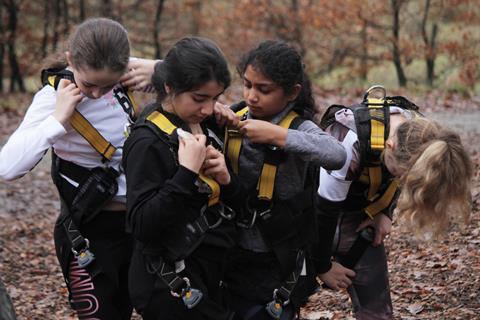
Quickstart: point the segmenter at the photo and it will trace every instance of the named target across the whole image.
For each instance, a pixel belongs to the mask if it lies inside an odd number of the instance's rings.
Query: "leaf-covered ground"
[[[471,223],[465,227],[456,227],[443,240],[432,243],[417,243],[407,234],[400,232],[397,225],[386,243],[389,254],[392,294],[396,319],[478,319],[480,315],[480,217],[479,209],[480,195],[480,126],[480,97],[469,99],[456,96],[430,94],[416,103],[425,106],[424,110],[431,116],[459,131],[472,157],[475,167],[475,177],[473,183],[473,213]],[[52,230],[59,209],[57,193],[50,180],[48,156],[33,171],[22,178],[12,182],[0,181],[0,275],[12,298],[19,319],[75,319],[66,299],[67,293],[54,253]],[[348,296],[343,292],[333,292],[324,290],[312,297],[309,304],[302,312],[303,319],[352,319]],[[0,114],[0,145],[4,144],[21,120],[20,112],[3,110]],[[342,95],[337,92],[320,96],[320,104],[325,105],[340,101],[346,103],[354,102],[353,97],[361,94]]]

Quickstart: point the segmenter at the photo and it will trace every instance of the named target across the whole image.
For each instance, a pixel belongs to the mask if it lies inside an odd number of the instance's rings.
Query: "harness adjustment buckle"
[[[78,251],[73,248],[71,250],[75,257],[77,261],[78,266],[82,268],[84,268],[91,264],[95,259],[95,257],[93,253],[89,250],[89,240],[85,238],[85,247],[81,249]]]
[[[203,296],[203,294],[199,289],[191,288],[190,281],[187,277],[182,278],[185,282],[185,287],[183,288],[182,289],[180,293],[178,293],[172,290],[170,291],[171,295],[177,298],[181,297],[185,305],[188,309],[191,309],[195,307],[201,300]]]
[[[273,300],[268,303],[265,308],[266,312],[273,318],[276,319],[280,319],[283,312],[283,307],[289,303],[290,301],[288,298],[285,302],[278,294],[278,289],[273,290]]]

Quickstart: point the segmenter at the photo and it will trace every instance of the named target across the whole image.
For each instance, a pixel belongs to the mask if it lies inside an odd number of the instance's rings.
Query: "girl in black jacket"
[[[230,84],[230,77],[226,61],[221,51],[212,41],[201,38],[185,38],[174,45],[162,62],[157,64],[151,81],[158,93],[158,101],[147,108],[135,125],[125,145],[123,162],[127,178],[128,225],[136,241],[130,272],[130,294],[136,310],[146,319],[229,319],[230,315],[221,308],[219,302],[219,285],[222,275],[222,264],[226,249],[232,246],[234,230],[228,219],[228,211],[221,201],[224,196],[234,197],[235,190],[223,156],[214,146],[211,131],[207,130],[204,120],[213,114],[214,106],[217,99]]]

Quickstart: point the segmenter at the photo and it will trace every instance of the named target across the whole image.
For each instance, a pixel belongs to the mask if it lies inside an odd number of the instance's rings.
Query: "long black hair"
[[[199,37],[186,37],[176,43],[169,51],[163,61],[157,63],[152,78],[152,83],[158,93],[158,100],[161,102],[167,95],[164,85],[166,85],[172,88],[173,92],[177,94],[193,90],[205,83],[211,80],[215,80],[226,88],[230,85],[231,79],[226,58],[217,45],[212,41],[208,39]]]
[[[311,118],[315,111],[315,102],[312,93],[311,83],[307,74],[305,73],[301,56],[295,48],[282,41],[268,40],[261,43],[256,47],[244,55],[237,66],[237,71],[242,78],[248,66],[252,66],[266,77],[282,87],[286,95],[290,94],[296,84],[300,84],[302,88],[295,101],[294,109],[305,117]]]

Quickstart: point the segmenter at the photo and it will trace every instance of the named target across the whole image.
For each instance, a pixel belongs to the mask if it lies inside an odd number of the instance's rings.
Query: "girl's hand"
[[[325,273],[318,275],[321,281],[325,283],[328,287],[334,290],[338,290],[342,288],[348,288],[351,284],[351,278],[355,277],[356,273],[352,270],[344,267],[338,263],[333,261],[331,269]]]
[[[372,244],[374,246],[378,246],[384,241],[385,237],[389,235],[391,231],[392,223],[391,219],[383,213],[380,213],[375,216],[373,220],[371,219],[367,219],[364,221],[357,227],[356,232],[357,232],[371,225],[375,230],[375,236],[374,240]]]
[[[206,136],[197,134],[190,137],[184,138],[179,138],[178,160],[180,165],[181,165],[196,173],[199,173],[205,159],[206,153]]]
[[[230,175],[226,165],[224,155],[219,151],[212,146],[210,144],[206,149],[206,155],[204,163],[202,168],[202,172],[206,175],[211,177],[215,180],[221,185],[228,185],[230,182]]]
[[[238,126],[240,133],[246,137],[250,140],[255,143],[264,144],[268,144],[273,145],[279,147],[284,147],[285,145],[288,132],[288,129],[279,126],[263,120],[248,119],[243,121],[240,121]]]
[[[217,124],[221,127],[222,127],[226,125],[228,126],[237,127],[239,122],[239,117],[226,105],[224,105],[218,102],[216,102],[214,106],[214,110],[213,112],[215,116]]]
[[[129,71],[120,78],[120,82],[122,86],[127,87],[131,90],[141,91],[146,92],[153,92],[154,90],[151,82],[151,78],[154,72],[154,65],[160,60],[140,59],[131,59],[129,62],[127,67]]]
[[[65,127],[73,113],[76,107],[81,101],[83,97],[80,91],[76,85],[69,80],[65,79],[61,79],[58,85],[56,93],[56,103],[55,110],[52,116],[61,123]]]

